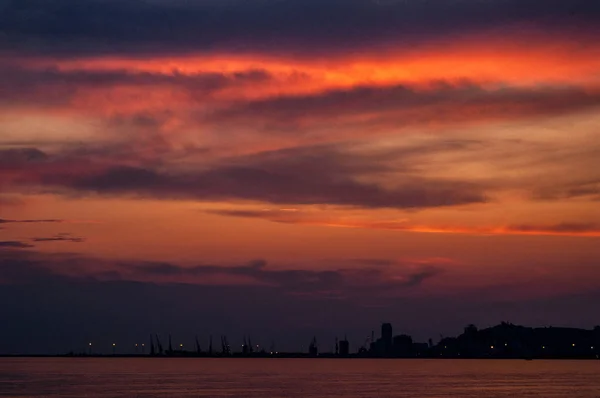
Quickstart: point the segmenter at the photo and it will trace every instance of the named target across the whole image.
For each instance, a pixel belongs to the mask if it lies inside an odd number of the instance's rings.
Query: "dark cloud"
[[[90,87],[123,86],[121,85],[144,86],[177,85],[195,90],[209,91],[242,82],[251,82],[260,83],[269,80],[272,76],[266,71],[258,69],[231,73],[207,73],[183,74],[175,70],[170,73],[135,72],[124,70],[103,71],[85,70],[62,71],[54,68],[38,69],[4,68],[1,72],[2,76],[1,80],[4,85],[12,84],[16,86],[37,86],[45,84],[52,85]]]
[[[356,87],[351,89],[330,91],[302,96],[284,96],[249,102],[241,102],[211,114],[210,119],[217,123],[244,125],[255,123],[273,130],[296,132],[295,126],[301,124],[305,128],[307,123],[342,123],[350,117],[349,125],[354,128],[361,125],[352,118],[358,115],[370,115],[368,122],[362,122],[371,129],[382,123],[386,128],[429,123],[470,122],[489,119],[556,115],[600,106],[600,93],[579,87],[542,87],[525,89],[510,87],[488,89],[473,83],[453,84],[438,82],[429,88],[403,85],[380,87]]]
[[[85,242],[85,239],[81,237],[76,237],[71,235],[67,233],[62,233],[51,237],[41,237],[33,238],[32,241],[35,242],[67,242],[80,243]]]
[[[409,287],[415,287],[440,273],[440,269],[434,267],[419,269],[412,271],[396,270],[396,274],[390,274],[390,271],[380,267],[376,268],[325,270],[278,269],[267,267],[266,261],[256,261],[247,265],[230,267],[207,265],[185,267],[167,263],[153,263],[138,265],[132,265],[133,276],[170,277],[205,277],[216,274],[248,277],[262,285],[282,288],[289,293],[300,293],[304,295],[320,295],[324,293],[346,298],[353,296],[358,292],[365,294],[369,291],[376,292],[381,296],[388,296]]]
[[[100,89],[108,89],[116,87],[136,87],[142,89],[156,89],[163,87],[177,88],[189,94],[191,99],[201,99],[211,93],[230,87],[242,88],[246,85],[259,85],[264,84],[275,79],[267,72],[259,69],[227,73],[211,73],[183,74],[176,71],[168,73],[133,72],[124,70],[106,71],[83,70],[65,71],[50,68],[46,69],[28,69],[12,67],[0,68],[0,91],[6,94],[2,100],[9,104],[19,103],[29,105],[54,106],[67,105],[81,90]],[[14,156],[25,156],[29,153],[15,153]],[[12,150],[18,152],[27,150]]]
[[[235,274],[239,273],[251,274],[253,270],[259,270],[265,266],[266,262],[262,261],[258,261],[247,266],[233,267],[212,266],[208,265],[189,267],[184,267],[168,263],[151,263],[134,266],[134,272],[146,276],[200,276],[219,272]]]
[[[600,232],[600,225],[593,223],[562,223],[554,225],[546,225],[546,226],[522,224],[523,225],[513,225],[508,227],[508,230],[512,231],[523,232],[543,232],[566,233],[579,233],[592,232],[596,233]]]
[[[134,195],[174,199],[180,198],[204,200],[251,200],[282,204],[330,204],[376,208],[419,208],[480,203],[486,200],[481,188],[465,182],[457,181],[437,180],[415,177],[400,178],[397,188],[387,189],[373,183],[358,182],[353,175],[335,175],[325,168],[317,175],[303,174],[301,170],[281,168],[261,168],[259,164],[249,164],[242,166],[228,166],[216,167],[202,172],[175,175],[140,168],[126,167],[116,167],[102,173],[83,177],[66,184],[70,188],[78,190],[113,195]]]
[[[276,210],[261,210],[239,209],[211,209],[207,210],[204,210],[205,213],[229,217],[250,218],[285,224],[304,224],[327,225],[344,225],[341,222],[330,217],[319,218],[318,215],[306,213],[308,212],[296,211],[292,212]]]
[[[35,247],[32,245],[24,242],[16,241],[0,241],[0,249],[3,248],[18,248],[16,249],[23,248],[30,248]]]
[[[325,53],[384,45],[409,48],[420,42],[431,42],[445,38],[494,30],[510,34],[523,25],[549,32],[594,37],[594,26],[600,15],[600,7],[595,0],[570,1],[564,0],[494,0],[484,1],[476,0],[448,1],[442,0],[382,2],[366,0],[205,1],[90,0],[83,3],[77,0],[1,0],[0,5],[0,50],[25,53],[52,54],[144,53],[206,51],[218,49],[234,52],[247,50]]]
[[[565,193],[567,197],[570,197],[593,196],[600,199],[600,178],[599,180],[577,184],[576,186],[572,186],[567,189]]]
[[[0,219],[0,224],[15,223],[61,223],[65,222],[65,220],[55,219],[42,219],[34,220],[36,219],[26,220],[16,220],[4,219]]]
[[[224,209],[205,210],[206,213],[232,217],[253,218],[265,220],[273,222],[289,224],[301,224],[331,226],[343,226],[355,228],[361,228],[415,232],[444,233],[483,235],[499,235],[528,233],[534,235],[591,236],[596,237],[600,236],[600,226],[596,223],[586,223],[566,222],[552,225],[526,224],[504,226],[476,227],[471,228],[460,225],[449,226],[427,225],[416,225],[403,221],[375,221],[353,220],[346,218],[337,218],[313,212],[272,210]]]
[[[52,269],[52,265],[56,264],[55,260],[50,257],[42,256],[33,251],[15,251],[16,247],[9,247],[0,258],[0,282],[17,285],[44,283],[57,280],[69,280],[70,278],[66,276],[62,276]],[[43,263],[46,259],[49,266],[44,266]],[[25,247],[32,247],[30,244]]]
[[[150,164],[146,167],[118,165],[123,161],[109,156],[101,162],[90,164],[90,159],[68,154],[57,154],[44,164],[34,167],[27,163],[12,166],[22,171],[22,180],[34,185],[59,188],[86,193],[97,193],[105,195],[124,195],[171,199],[226,200],[249,200],[283,204],[329,204],[375,208],[420,208],[480,203],[486,200],[483,187],[463,181],[455,180],[429,179],[412,172],[409,162],[403,162],[402,155],[411,156],[410,151],[362,153],[335,146],[311,146],[292,149],[264,152],[249,156],[242,156],[225,159],[217,163],[190,171],[169,172],[168,168],[156,169]],[[394,176],[394,186],[385,188],[376,183],[360,181],[361,176]],[[127,160],[136,162],[135,157]]]
[[[249,210],[237,209],[216,209],[212,210],[206,210],[207,213],[225,216],[248,218],[270,219],[271,213],[270,211]]]
[[[34,281],[38,280],[38,274],[44,277],[49,276],[80,280],[127,280],[157,283],[206,284],[207,281],[221,286],[236,285],[249,285],[280,289],[287,293],[299,293],[318,296],[322,293],[335,291],[340,297],[353,298],[357,293],[378,292],[382,297],[402,292],[406,288],[415,287],[440,274],[443,269],[434,265],[423,267],[415,267],[389,260],[385,260],[387,267],[380,266],[384,260],[379,260],[375,268],[371,262],[365,263],[362,267],[322,269],[328,265],[323,263],[320,269],[283,268],[269,265],[265,260],[255,260],[242,265],[212,264],[204,264],[187,266],[166,262],[138,261],[113,261],[69,255],[54,255],[8,250],[0,261],[0,279],[14,283],[30,283],[26,275],[35,275]],[[222,276],[231,278],[224,278],[215,283],[211,276]],[[22,248],[18,245],[6,244],[7,249]]]
[[[571,199],[585,197],[600,201],[600,178],[591,179],[563,184],[555,184],[551,187],[547,187],[539,189],[536,191],[534,196],[538,199],[550,200],[565,199]]]
[[[356,259],[352,261],[356,263],[368,266],[384,267],[388,267],[394,265],[395,263],[394,261],[387,259],[379,259],[375,258],[371,259],[369,258],[365,258],[367,259]]]
[[[0,149],[0,165],[5,164],[18,164],[22,163],[29,162],[43,161],[48,159],[48,155],[42,151],[36,148],[9,148],[5,149]]]

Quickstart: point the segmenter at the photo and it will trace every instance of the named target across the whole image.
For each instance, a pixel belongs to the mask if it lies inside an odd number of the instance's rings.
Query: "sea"
[[[9,397],[279,397],[539,397],[600,398],[600,361],[484,360],[439,360],[301,359],[268,359],[134,358],[0,358],[0,396]]]

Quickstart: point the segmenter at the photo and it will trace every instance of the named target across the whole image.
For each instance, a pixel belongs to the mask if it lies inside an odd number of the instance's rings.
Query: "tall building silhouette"
[[[318,356],[318,347],[316,337],[313,337],[309,347],[309,355],[314,357]]]
[[[382,353],[389,356],[392,352],[393,340],[393,331],[391,323],[383,323],[381,327],[381,333]]]
[[[339,343],[339,356],[340,356],[344,357],[349,355],[350,353],[349,342],[346,336],[343,341],[342,339]]]

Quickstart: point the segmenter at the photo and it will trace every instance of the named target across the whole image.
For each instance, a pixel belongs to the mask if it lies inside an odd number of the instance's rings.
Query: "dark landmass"
[[[373,333],[357,350],[351,352],[350,343],[346,338],[335,342],[335,352],[319,352],[319,347],[316,337],[312,339],[307,352],[283,352],[261,349],[259,345],[253,345],[250,339],[244,338],[241,351],[233,352],[226,336],[221,336],[219,348],[213,346],[212,336],[207,350],[202,350],[197,338],[195,350],[173,349],[170,335],[167,349],[163,348],[159,335],[150,335],[148,348],[145,344],[136,345],[134,354],[119,354],[115,343],[111,355],[94,353],[90,342],[87,352],[72,352],[61,355],[10,355],[10,357],[64,357],[175,358],[400,358],[471,359],[600,359],[600,325],[592,330],[556,327],[531,328],[504,322],[496,326],[480,330],[474,325],[468,325],[460,336],[443,338],[435,345],[431,339],[426,343],[414,342],[411,336],[403,334],[393,336],[391,323],[384,323],[381,327],[381,336],[376,340]]]

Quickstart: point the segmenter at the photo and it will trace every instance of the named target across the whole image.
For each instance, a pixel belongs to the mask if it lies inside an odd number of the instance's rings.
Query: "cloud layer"
[[[482,188],[468,182],[427,179],[408,173],[398,174],[397,187],[386,188],[374,183],[360,181],[359,177],[379,172],[399,172],[390,169],[375,156],[350,156],[328,147],[311,147],[291,150],[268,152],[233,158],[202,170],[171,172],[124,165],[106,165],[100,162],[95,163],[75,157],[52,157],[34,149],[23,150],[17,154],[12,153],[4,163],[5,170],[12,171],[16,174],[8,182],[41,184],[50,187],[112,195],[128,195],[161,198],[191,198],[201,200],[250,200],[282,204],[330,204],[378,208],[416,208],[485,202]],[[35,153],[42,158],[30,158],[31,153]]]
[[[546,1],[542,4],[536,0],[516,1],[407,1],[377,2],[366,0],[341,1],[337,0],[237,1],[218,2],[214,1],[174,2],[154,1],[90,1],[85,4],[72,0],[62,2],[37,0],[24,3],[11,0],[3,0],[0,24],[5,34],[1,44],[4,49],[15,50],[10,44],[17,42],[22,52],[65,54],[186,52],[227,47],[236,51],[259,48],[271,52],[300,51],[323,54],[351,49],[401,45],[407,48],[416,43],[430,42],[440,38],[479,34],[500,29],[527,29],[556,31],[556,26],[561,26],[560,32],[593,37],[594,22],[600,13],[597,3],[592,0],[586,0],[575,3],[557,0]]]
[[[357,299],[377,294],[377,299],[384,299],[404,294],[443,273],[442,264],[416,264],[387,261],[382,266],[379,260],[376,267],[370,263],[350,261],[346,262],[355,267],[322,269],[300,268],[296,269],[269,266],[265,260],[257,260],[241,265],[215,264],[187,265],[146,261],[115,261],[68,255],[42,255],[29,251],[14,251],[14,250],[34,247],[22,242],[0,242],[0,246],[6,249],[4,258],[0,262],[0,282],[12,284],[26,284],[35,283],[45,279],[56,280],[131,281],[161,284],[183,284],[221,286],[255,286],[281,290],[282,294],[296,295],[310,299]]]

